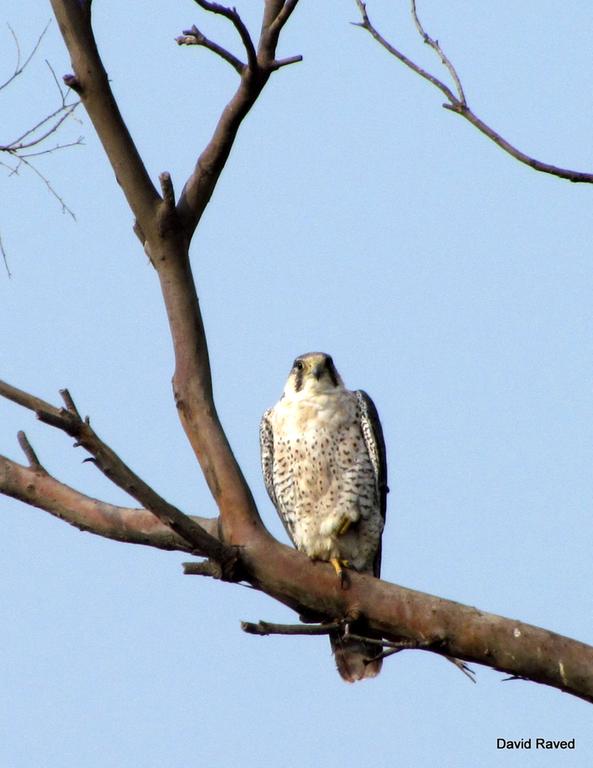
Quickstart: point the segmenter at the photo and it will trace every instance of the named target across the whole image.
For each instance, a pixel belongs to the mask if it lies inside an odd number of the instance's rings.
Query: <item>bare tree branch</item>
[[[184,188],[177,206],[173,206],[172,185],[167,181],[168,198],[161,198],[152,185],[117,107],[98,53],[91,26],[90,3],[73,0],[52,0],[52,4],[73,63],[74,74],[65,81],[78,91],[98,133],[137,220],[136,230],[158,274],[167,310],[175,354],[174,393],[181,421],[220,510],[226,542],[241,541],[255,531],[265,536],[252,496],[221,427],[214,405],[206,339],[188,254],[189,242],[228,157],[240,124],[263,88],[276,64],[274,60],[276,33],[297,4],[265,0],[264,17],[256,61],[251,57],[242,73],[239,88],[223,112],[212,137]],[[203,2],[203,8],[228,16],[240,33],[248,54],[250,49],[247,32],[235,11]],[[277,25],[273,35],[268,32],[273,22]]]
[[[253,42],[247,29],[236,9],[227,7],[207,0],[194,0],[200,7],[215,14],[222,15],[232,22],[240,36],[247,54],[248,66],[252,69],[257,68],[257,56]]]
[[[103,537],[126,543],[147,545],[161,549],[193,552],[193,546],[163,523],[153,514],[147,510],[117,506],[87,496],[62,483],[40,468],[25,467],[0,455],[0,492],[6,495],[43,510],[83,531],[87,531]],[[216,536],[217,520],[191,516],[192,520],[212,536]]]
[[[438,55],[442,63],[448,70],[455,84],[460,103],[467,105],[463,88],[457,72],[455,68],[440,46],[437,40],[433,39],[426,33],[417,13],[416,0],[411,0],[412,13],[415,25],[425,44],[429,45]]]
[[[362,614],[371,628],[382,634],[385,639],[398,643],[408,638],[442,655],[484,665],[556,687],[593,703],[593,647],[518,621],[486,613],[474,608],[400,587],[368,576],[351,573],[349,590],[340,589],[332,569],[324,564],[307,562],[305,557],[284,548],[271,556],[269,549],[250,548],[241,555],[251,583],[290,606],[289,596],[299,595],[299,608],[318,612],[323,609],[329,618],[354,620]]]
[[[0,381],[0,395],[35,412],[40,420],[65,432],[76,440],[75,445],[85,448],[93,458],[93,462],[105,476],[151,511],[159,520],[188,542],[196,554],[204,554],[220,562],[223,566],[230,565],[236,558],[231,549],[223,545],[220,540],[210,535],[198,524],[162,498],[124,463],[114,451],[101,440],[91,427],[89,419],[82,420],[67,389],[61,391],[66,407],[58,408],[32,395]]]
[[[12,277],[12,274],[9,267],[8,260],[6,252],[1,235],[0,236],[0,252],[7,275],[9,279]],[[1,162],[0,165],[4,165]]]
[[[52,7],[71,57],[74,75],[64,77],[66,84],[78,92],[108,156],[117,179],[133,212],[145,233],[149,230],[159,198],[121,115],[110,86],[109,81],[98,52],[91,24],[91,3],[87,0],[52,0]]]
[[[11,169],[11,173],[18,174],[21,165],[23,165],[35,174],[45,185],[50,193],[59,203],[62,209],[62,212],[69,214],[72,219],[76,221],[76,215],[52,185],[49,179],[33,164],[29,161],[27,155],[20,155],[18,159],[17,165],[12,168],[6,164],[2,163],[2,165]]]
[[[36,472],[47,474],[46,470],[41,464],[24,431],[18,431],[17,438],[19,443],[29,463],[29,467]]]
[[[158,272],[169,320],[176,360],[173,388],[180,418],[189,440],[199,460],[211,491],[219,506],[226,541],[242,541],[256,531],[261,535],[265,534],[250,491],[232,453],[220,424],[212,397],[211,374],[206,340],[194,281],[188,255],[175,243],[149,243],[149,249]],[[297,4],[266,0],[256,59],[250,53],[251,47],[247,39],[248,34],[236,12],[208,3],[199,3],[203,7],[228,16],[241,33],[248,55],[248,62],[242,73],[238,89],[223,111],[210,142],[200,156],[193,172],[187,181],[175,209],[170,205],[162,208],[163,231],[181,232],[188,243],[201,217],[228,158],[240,125],[260,94],[272,72],[278,68],[275,53],[280,27],[270,36],[270,28],[283,12],[285,21]],[[161,257],[155,253],[157,246],[162,251]]]
[[[230,52],[218,44],[207,38],[194,24],[191,29],[184,31],[182,36],[176,37],[176,42],[180,45],[194,45],[204,47],[215,53],[228,63],[241,75],[245,69],[246,65]]]
[[[55,189],[49,180],[31,160],[42,155],[51,154],[59,150],[81,144],[82,139],[52,146],[47,146],[49,140],[73,114],[80,102],[68,102],[68,92],[62,90],[48,61],[46,62],[60,95],[60,102],[58,107],[11,141],[0,143],[0,152],[14,160],[14,166],[9,162],[0,162],[0,165],[8,170],[10,175],[16,175],[22,166],[33,172],[46,186],[51,195],[57,199],[61,206],[63,212],[68,213],[75,219],[75,215]],[[47,23],[28,56],[22,61],[18,38],[12,27],[8,26],[16,47],[17,57],[14,71],[0,87],[0,91],[12,83],[29,65],[38,49],[51,21]],[[0,240],[0,249],[7,274],[11,277],[6,252]]]
[[[260,636],[279,635],[288,635],[311,636],[329,635],[333,631],[340,629],[344,626],[342,622],[329,622],[325,624],[313,625],[295,624],[297,625],[276,624],[260,620],[256,623],[241,621],[241,629],[246,633]]]
[[[81,102],[68,103],[69,91],[63,91],[50,64],[46,62],[60,95],[60,103],[58,107],[14,139],[10,141],[0,145],[0,151],[21,158],[23,150],[27,150],[41,145],[60,128],[63,124],[73,113]],[[0,89],[9,84],[14,78],[22,73],[33,57],[49,25],[49,22],[38,39],[36,44],[24,63],[20,64],[20,50],[17,37],[13,30],[9,27],[17,46],[17,67],[12,75]],[[43,152],[50,152],[62,147],[54,147]],[[77,142],[71,142],[69,146],[83,142],[80,138]]]
[[[37,146],[42,143],[59,129],[64,122],[75,110],[79,102],[74,104],[62,105],[52,113],[41,119],[38,123],[10,142],[0,146],[0,150],[17,156],[22,151]],[[37,131],[45,126],[55,118],[55,121],[39,135],[34,135]],[[28,137],[30,141],[25,141]]]
[[[428,81],[445,95],[448,101],[443,107],[463,117],[502,149],[517,160],[537,171],[556,176],[577,183],[593,183],[593,174],[559,167],[538,160],[528,155],[510,143],[489,125],[476,115],[468,105],[460,79],[455,68],[437,41],[428,35],[418,17],[415,0],[411,0],[412,17],[416,26],[425,43],[435,50],[454,81],[458,96],[442,81],[418,65],[390,43],[381,34],[370,20],[366,8],[366,3],[361,0],[355,0],[361,14],[362,21],[354,24],[364,29],[384,48],[407,67],[420,76]]]
[[[281,31],[286,24],[298,4],[298,0],[287,0],[286,2],[278,3],[270,3],[271,13],[269,19],[264,20],[264,25],[262,29],[262,35],[260,47],[266,58],[271,62],[274,58],[276,49]]]
[[[195,229],[207,205],[230,152],[240,125],[265,86],[271,73],[286,64],[302,60],[300,56],[290,57],[281,65],[275,61],[276,48],[281,30],[299,1],[291,0],[287,2],[266,0],[262,25],[257,51],[252,39],[236,11],[202,0],[196,0],[200,6],[213,12],[223,14],[233,22],[239,31],[248,55],[248,63],[241,71],[241,82],[235,94],[223,112],[210,142],[199,158],[193,173],[186,183],[177,207],[182,224],[189,239]]]
[[[23,62],[21,60],[21,53],[20,46],[17,35],[11,25],[7,24],[9,30],[16,48],[16,62],[15,67],[12,73],[4,82],[0,83],[0,91],[4,89],[20,75],[27,67],[35,55],[41,43],[51,24],[51,19],[46,25],[38,37],[34,45],[29,54]]]

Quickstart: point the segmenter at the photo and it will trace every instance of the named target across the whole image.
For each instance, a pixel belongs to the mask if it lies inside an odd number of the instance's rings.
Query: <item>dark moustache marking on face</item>
[[[334,386],[338,386],[337,372],[331,356],[327,356],[326,361],[326,369],[331,380]]]
[[[295,372],[295,391],[297,392],[301,391],[303,384],[304,365],[302,361],[297,358],[294,363],[293,369]]]

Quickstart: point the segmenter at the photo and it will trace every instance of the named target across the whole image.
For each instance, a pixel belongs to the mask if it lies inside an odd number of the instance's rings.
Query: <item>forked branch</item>
[[[452,78],[457,95],[441,80],[417,64],[391,43],[381,34],[369,18],[365,1],[355,0],[363,20],[354,24],[364,29],[386,50],[411,70],[430,83],[444,94],[447,100],[443,107],[463,117],[481,132],[506,152],[520,162],[538,171],[566,179],[572,182],[593,183],[593,174],[559,167],[539,160],[530,156],[513,145],[480,118],[476,114],[468,105],[461,80],[452,62],[444,52],[438,41],[427,34],[419,18],[416,6],[416,0],[411,0],[411,11],[414,23],[424,42],[435,51]]]
[[[205,10],[225,17],[231,21],[240,35],[247,57],[246,65],[236,56],[204,36],[195,26],[178,39],[178,43],[200,45],[213,51],[233,66],[241,77],[238,89],[223,111],[210,142],[200,156],[193,172],[185,186],[177,206],[180,219],[187,238],[191,237],[203,213],[229,155],[240,125],[265,86],[271,74],[282,67],[303,60],[299,55],[276,60],[276,50],[281,32],[297,5],[298,0],[266,0],[260,37],[256,45],[236,9],[203,0],[196,0],[197,4]]]
[[[181,422],[202,468],[206,480],[219,508],[226,541],[233,544],[253,535],[266,536],[248,487],[231,450],[217,415],[212,395],[212,385],[207,343],[188,252],[191,239],[225,164],[242,121],[255,102],[273,71],[298,57],[276,61],[275,54],[280,32],[297,4],[296,0],[265,0],[262,26],[258,45],[253,42],[246,27],[235,10],[204,0],[197,2],[203,9],[229,19],[238,31],[246,51],[247,63],[242,69],[238,89],[223,111],[209,143],[201,155],[176,204],[169,175],[162,174],[163,194],[159,195],[149,178],[116,103],[97,49],[91,25],[91,3],[87,0],[51,0],[72,60],[74,74],[66,78],[67,83],[79,92],[136,218],[136,230],[158,274],[167,311],[175,355],[174,394]],[[226,56],[236,68],[238,63]]]
[[[75,446],[81,446],[91,454],[93,462],[103,474],[115,484],[142,504],[155,516],[185,541],[193,553],[208,556],[223,564],[230,564],[236,559],[233,551],[205,530],[196,522],[165,500],[126,465],[113,450],[100,439],[91,426],[89,418],[82,419],[67,389],[62,390],[61,394],[65,404],[64,408],[58,408],[32,395],[0,381],[0,395],[34,412],[40,420],[64,432],[76,440]],[[31,469],[41,475],[47,474],[41,467],[26,438],[21,432],[20,442],[29,461]]]
[[[59,103],[50,113],[39,119],[30,127],[11,139],[4,138],[0,140],[0,154],[4,159],[0,161],[0,166],[7,171],[10,176],[18,175],[21,169],[30,170],[43,182],[52,196],[60,203],[63,212],[69,213],[75,219],[74,214],[46,176],[37,166],[34,159],[40,156],[54,153],[83,143],[81,137],[70,141],[55,141],[64,123],[72,116],[81,102],[68,99],[71,93],[60,85],[50,64],[46,62],[59,94]],[[0,84],[0,92],[8,87],[27,69],[38,50],[51,22],[47,23],[27,56],[23,58],[18,38],[11,26],[7,24],[16,49],[16,60],[13,71],[5,81]],[[0,240],[0,251],[8,276],[11,276],[4,246]]]
[[[219,56],[233,67],[240,76],[245,69],[246,65],[232,53],[215,42],[206,37],[194,24],[190,29],[184,30],[182,36],[176,37],[176,42],[180,45],[185,45],[189,46],[193,45],[205,47]]]
[[[0,83],[0,91],[4,89],[12,83],[16,78],[20,76],[30,63],[40,46],[43,39],[48,31],[51,21],[48,22],[38,37],[31,50],[23,62],[21,49],[18,37],[11,25],[7,23],[7,27],[14,43],[16,54],[16,60],[14,68],[12,72],[7,79]]]

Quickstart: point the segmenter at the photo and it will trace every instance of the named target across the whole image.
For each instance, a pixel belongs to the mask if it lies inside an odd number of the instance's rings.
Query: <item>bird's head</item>
[[[336,369],[331,356],[324,353],[314,352],[301,355],[295,359],[283,393],[288,397],[313,395],[327,393],[343,386],[342,380]]]

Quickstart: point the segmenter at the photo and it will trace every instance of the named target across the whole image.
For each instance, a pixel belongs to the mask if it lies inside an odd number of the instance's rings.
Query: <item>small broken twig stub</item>
[[[288,635],[311,636],[329,635],[333,631],[343,628],[343,622],[331,622],[314,625],[302,625],[298,624],[294,625],[278,624],[268,622],[260,620],[256,623],[241,621],[241,629],[246,633],[260,636],[279,635]]]
[[[36,453],[29,442],[27,437],[24,431],[19,431],[17,434],[17,438],[20,446],[24,453],[28,461],[30,468],[38,472],[46,473],[45,469],[40,462]]]

